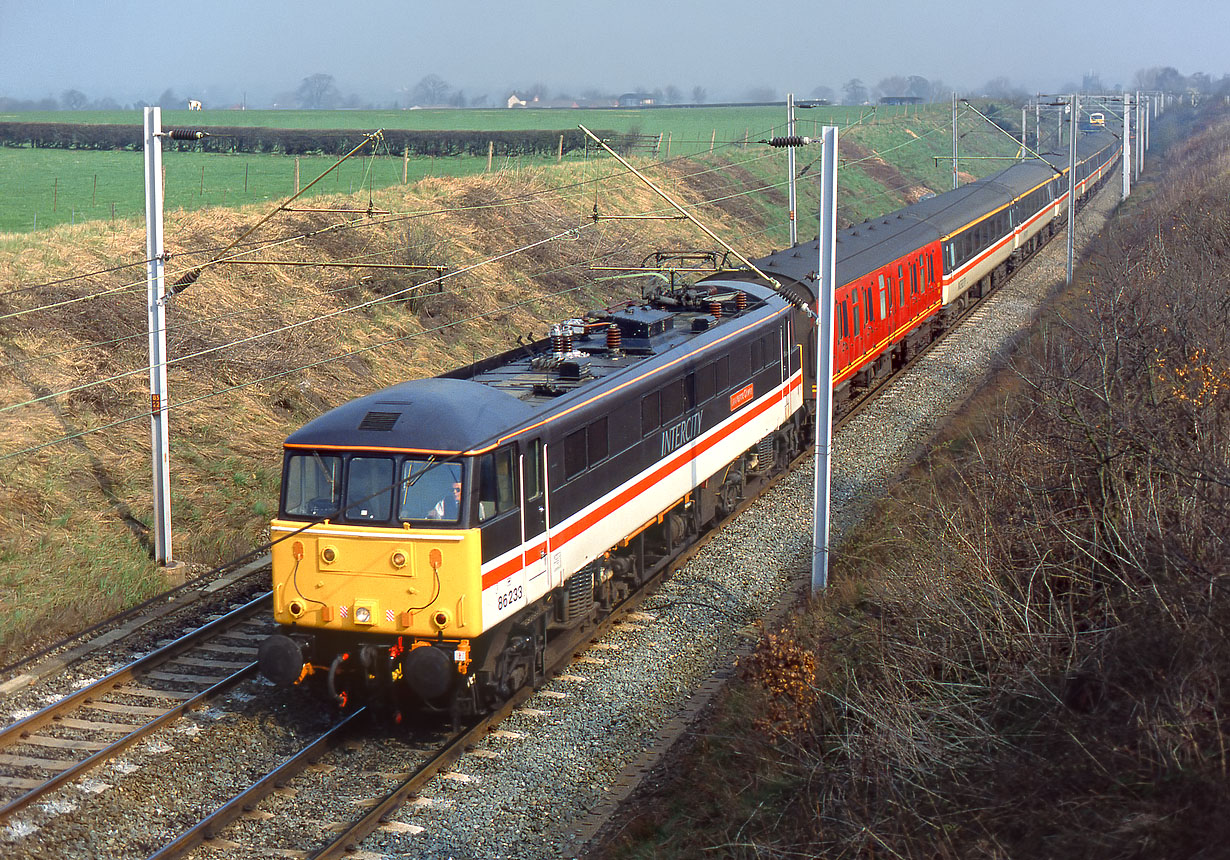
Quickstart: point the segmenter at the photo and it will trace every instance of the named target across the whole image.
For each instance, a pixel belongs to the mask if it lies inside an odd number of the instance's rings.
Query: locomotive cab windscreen
[[[287,519],[327,519],[360,524],[383,525],[413,522],[430,523],[436,528],[462,524],[465,519],[463,467],[460,462],[411,457],[395,457],[361,452],[343,456],[314,452],[302,453],[287,454],[283,485],[282,514]]]

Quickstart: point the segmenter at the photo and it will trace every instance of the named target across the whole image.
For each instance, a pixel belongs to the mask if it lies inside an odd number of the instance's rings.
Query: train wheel
[[[723,484],[719,487],[717,495],[717,507],[722,517],[728,516],[737,508],[740,492],[740,480],[736,477],[738,473],[732,473]]]

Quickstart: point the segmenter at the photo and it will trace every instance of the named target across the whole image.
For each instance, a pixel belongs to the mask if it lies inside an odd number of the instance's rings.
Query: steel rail
[[[0,808],[0,821],[4,820],[79,775],[115,757],[136,742],[200,704],[223,693],[254,674],[259,664],[252,662],[221,681],[189,699],[184,701],[104,748],[95,752],[80,762],[50,778],[40,785]]]
[[[0,731],[0,749],[19,742],[23,736],[54,721],[57,716],[89,702],[93,698],[110,691],[121,684],[135,679],[137,674],[171,660],[190,650],[203,640],[207,639],[244,621],[271,599],[272,590],[255,598],[248,603],[118,669],[106,676]]]
[[[213,838],[226,826],[281,785],[298,774],[317,758],[351,735],[358,724],[359,718],[366,713],[366,708],[359,708],[349,714],[310,744],[295,754],[212,813],[149,856],[146,860],[165,860],[182,856],[208,840]]]

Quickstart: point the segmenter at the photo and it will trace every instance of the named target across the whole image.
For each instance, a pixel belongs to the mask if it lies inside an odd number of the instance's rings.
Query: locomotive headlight
[[[377,612],[377,608],[374,601],[356,601],[354,605],[354,623],[361,625],[373,625]]]

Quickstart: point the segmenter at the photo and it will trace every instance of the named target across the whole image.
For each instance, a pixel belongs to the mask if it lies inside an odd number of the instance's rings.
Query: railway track
[[[264,619],[271,599],[268,592],[245,605],[102,677],[0,731],[0,798],[0,827],[16,814],[66,784],[115,759],[126,750],[194,708],[201,707],[255,674],[256,649],[267,623]]]
[[[365,811],[348,821],[326,821],[314,835],[302,833],[296,845],[268,844],[263,833],[248,837],[227,828],[241,819],[258,820],[274,813],[262,812],[259,807],[281,790],[281,815],[290,815],[294,820],[317,821],[320,810],[311,807],[291,813],[286,808],[295,793],[295,780],[312,777],[314,767],[331,773],[335,765],[320,761],[345,743],[362,743],[367,711],[360,709],[346,715],[342,720],[149,855],[150,860],[169,860],[187,856],[201,846],[220,847],[233,855],[248,854],[254,857],[301,852],[313,858],[336,858],[354,856],[363,840],[386,823],[393,813],[477,745],[537,692],[537,685],[524,687],[493,713],[442,740],[434,749],[420,751],[419,761],[402,774],[378,773],[382,779],[394,783],[379,794],[363,795],[366,786],[358,785],[360,796],[352,800]],[[662,564],[642,589],[622,603],[614,613],[592,626],[584,626],[554,640],[548,650],[543,684],[564,671],[584,648],[635,613],[669,574],[703,548],[716,529],[700,538],[669,562]],[[723,522],[732,520],[774,482],[766,481]],[[311,848],[303,844],[304,839],[316,842]]]

